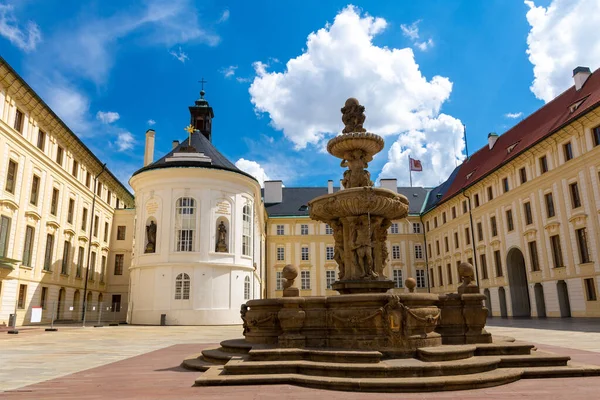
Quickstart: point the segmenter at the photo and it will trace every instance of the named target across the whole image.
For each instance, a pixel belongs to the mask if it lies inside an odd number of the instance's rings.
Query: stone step
[[[476,345],[444,345],[442,346],[417,349],[417,356],[420,360],[429,362],[442,361],[448,361],[466,359],[474,356],[476,349]]]
[[[226,352],[222,351],[222,348],[215,348],[211,349],[206,349],[202,351],[202,356],[204,360],[211,363],[223,365],[227,363],[231,359],[234,357],[244,357],[243,355],[239,354]]]
[[[225,340],[220,343],[223,352],[224,351],[230,353],[242,354],[246,354],[253,348],[253,344],[247,343],[242,337],[241,339],[237,339]]]
[[[383,354],[377,351],[359,351],[339,350],[329,349],[331,350],[311,349],[285,348],[277,348],[275,349],[254,349],[249,352],[249,360],[254,361],[281,361],[304,360],[316,362],[343,363],[379,363]]]
[[[213,363],[205,361],[201,354],[196,354],[198,355],[193,355],[183,360],[181,366],[186,369],[190,370],[201,371],[203,372],[216,365]]]
[[[519,379],[522,373],[522,369],[500,369],[474,374],[450,376],[391,378],[375,378],[371,377],[358,379],[343,377],[319,376],[312,376],[285,373],[275,374],[229,375],[221,367],[213,367],[197,378],[194,386],[281,384],[293,384],[313,388],[348,391],[379,392],[428,392],[470,389],[491,387],[510,383]]]
[[[570,359],[570,356],[563,356],[535,351],[528,355],[505,355],[499,356],[501,359],[500,368],[537,367],[545,367],[566,366]]]
[[[431,376],[442,376],[475,374],[497,369],[500,362],[500,357],[474,357],[469,359],[440,362],[424,362],[414,359],[406,359],[388,360],[378,363],[348,363],[318,362],[302,360],[284,361],[256,361],[232,359],[223,366],[225,373],[233,375],[244,375],[293,374],[312,376],[343,377],[359,379],[366,378],[426,377]]]
[[[575,363],[571,362],[566,366],[545,366],[525,368],[523,372],[522,378],[525,379],[552,378],[582,377],[600,376],[600,366]]]
[[[529,355],[531,351],[535,346],[531,344],[515,342],[501,342],[495,343],[476,344],[475,356],[485,356],[508,355]]]

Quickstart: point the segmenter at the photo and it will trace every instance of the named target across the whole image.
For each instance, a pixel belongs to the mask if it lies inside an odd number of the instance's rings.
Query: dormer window
[[[572,113],[576,111],[587,98],[587,95],[586,97],[577,101],[571,105],[570,104],[569,109],[570,113]]]
[[[306,205],[302,205],[299,207],[299,211],[308,211],[308,206]]]
[[[516,146],[517,146],[519,142],[515,142],[517,143],[514,143],[507,147],[507,153],[510,154]]]

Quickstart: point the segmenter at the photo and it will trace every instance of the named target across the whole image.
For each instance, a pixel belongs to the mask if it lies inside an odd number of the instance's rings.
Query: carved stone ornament
[[[360,105],[358,100],[354,98],[350,98],[346,100],[344,107],[341,109],[342,115],[342,120],[345,126],[342,132],[344,133],[361,132],[366,132],[366,129],[363,128],[363,124],[366,118],[364,114],[365,108],[364,106]]]

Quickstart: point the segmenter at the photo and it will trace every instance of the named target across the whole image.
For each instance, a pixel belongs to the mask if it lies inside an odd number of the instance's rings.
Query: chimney
[[[488,134],[488,143],[490,151],[494,146],[499,137],[497,133],[493,132],[492,132]]]
[[[591,74],[590,67],[585,67],[579,66],[573,70],[573,76],[576,90],[579,91],[583,86]]]
[[[173,150],[178,147],[180,143],[179,140],[173,140],[172,143],[172,150]]]
[[[397,193],[397,179],[395,178],[391,179],[380,179],[380,186],[383,188],[389,189],[395,193]]]
[[[333,180],[328,180],[328,194],[332,194],[333,192]]]
[[[276,181],[264,181],[264,204],[281,203],[282,201],[282,183],[281,179]]]
[[[343,180],[341,178],[340,180],[340,190],[343,190],[344,189],[343,182],[342,184]]]
[[[153,162],[154,154],[155,135],[155,131],[152,129],[148,129],[146,132],[145,146],[144,161],[144,166],[146,166],[152,163]]]

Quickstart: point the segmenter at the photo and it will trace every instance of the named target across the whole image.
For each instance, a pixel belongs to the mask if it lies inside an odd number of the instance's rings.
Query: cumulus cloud
[[[235,162],[235,166],[241,170],[251,175],[259,181],[261,187],[264,187],[264,181],[270,180],[264,169],[258,162],[241,158]]]
[[[72,130],[80,136],[85,136],[90,133],[90,128],[91,124],[88,118],[90,105],[90,100],[86,95],[76,89],[65,83],[56,82],[52,84],[43,85],[43,90],[46,94],[46,98],[48,103],[52,109],[67,125]]]
[[[433,185],[446,178],[462,157],[463,141],[461,121],[440,112],[442,105],[450,96],[452,84],[447,77],[435,76],[428,80],[421,72],[415,60],[413,50],[379,47],[373,44],[373,38],[385,30],[387,23],[384,19],[360,14],[359,9],[349,6],[336,15],[333,23],[309,35],[304,53],[286,62],[284,72],[269,72],[269,65],[259,61],[254,64],[256,76],[250,87],[251,100],[257,113],[268,113],[273,127],[282,131],[298,150],[311,146],[321,149],[325,141],[344,129],[339,111],[348,97],[357,97],[366,108],[366,128],[397,143],[395,149],[390,149],[387,162],[380,177],[397,177],[402,184],[408,184],[408,154],[422,160],[425,172],[415,181],[427,185]]]
[[[152,119],[149,119],[147,122],[148,127],[149,126],[152,126],[156,124],[156,121]]]
[[[506,113],[504,116],[507,118],[512,119],[516,119],[522,117],[523,113],[524,112],[517,112],[515,113]]]
[[[415,46],[422,51],[425,51],[430,48],[434,46],[433,38],[424,39],[420,36],[418,25],[422,20],[418,20],[409,25],[403,24],[402,23],[400,27],[404,36],[410,39]]]
[[[185,63],[185,61],[189,59],[188,55],[184,52],[182,50],[181,46],[179,46],[178,50],[173,50],[169,51],[169,55],[170,54],[179,61],[183,63]]]
[[[7,4],[0,4],[0,35],[6,38],[14,45],[26,52],[34,51],[41,39],[41,33],[38,25],[32,21],[28,21],[25,26],[21,26],[14,13],[14,6]]]
[[[117,139],[115,143],[119,152],[122,152],[128,150],[132,148],[135,142],[133,135],[129,132],[125,131],[119,133]]]
[[[221,23],[225,22],[229,19],[230,15],[230,12],[227,8],[226,11],[225,9],[221,15],[221,16],[217,22],[217,23]]]
[[[109,124],[114,122],[118,120],[120,117],[119,113],[110,111],[108,112],[98,111],[96,115],[96,119],[101,122],[105,124]]]
[[[554,0],[546,7],[535,5],[534,1],[526,0],[525,4],[529,7],[526,17],[531,27],[527,39],[529,60],[533,64],[534,80],[530,89],[536,97],[546,102],[550,101],[562,92],[573,85],[572,70],[578,66],[588,66],[593,70],[600,65],[600,42],[598,38],[598,28],[600,24],[600,3],[596,0]]]
[[[234,76],[237,68],[239,67],[235,66],[231,65],[232,66],[225,67],[220,70],[220,71],[224,76],[226,78],[230,78]]]

